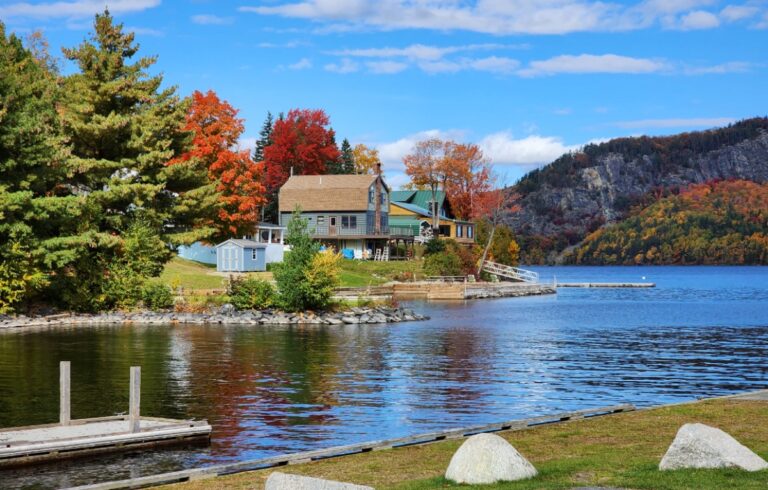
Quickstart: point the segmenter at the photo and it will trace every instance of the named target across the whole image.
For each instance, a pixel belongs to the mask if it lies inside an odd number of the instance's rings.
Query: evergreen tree
[[[80,221],[78,229],[80,249],[67,274],[57,275],[57,280],[65,282],[58,290],[67,292],[65,299],[69,306],[81,309],[95,309],[109,305],[109,298],[103,298],[108,264],[123,246],[120,230],[127,230],[138,215],[168,247],[207,238],[213,230],[205,226],[202,214],[209,206],[212,196],[205,169],[194,164],[168,166],[167,162],[189,149],[191,134],[183,129],[188,102],[181,101],[175,92],[175,87],[161,88],[162,76],[149,76],[147,72],[157,58],[146,57],[130,62],[139,50],[132,33],[124,33],[122,24],[116,24],[107,10],[95,17],[95,31],[91,38],[76,48],[64,50],[65,56],[79,67],[80,71],[65,78],[65,96],[61,110],[64,133],[69,141],[71,153],[67,166],[71,192],[84,198],[90,213]],[[163,254],[159,260],[168,260],[171,254]]]
[[[66,157],[56,111],[59,94],[56,74],[52,72],[44,61],[36,59],[15,35],[6,36],[4,24],[0,23],[0,314],[8,312],[27,299],[37,289],[45,285],[48,269],[45,262],[52,258],[51,241],[64,241],[69,240],[65,220],[71,224],[78,214],[86,211],[77,197],[67,195],[66,187],[62,183],[65,177],[63,164]]]
[[[346,137],[342,142],[341,149],[341,156],[340,158],[341,164],[339,173],[346,174],[351,174],[355,173],[355,159],[354,155],[353,150],[350,143]]]
[[[269,111],[259,134],[260,136],[256,143],[253,156],[253,161],[260,164],[264,159],[264,148],[272,144],[272,137],[271,139],[273,124],[273,116]]]

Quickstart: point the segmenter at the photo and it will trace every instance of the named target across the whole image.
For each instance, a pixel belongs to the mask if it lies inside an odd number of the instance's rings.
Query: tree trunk
[[[479,266],[478,270],[478,274],[482,273],[483,268],[490,248],[494,237],[496,226],[497,225],[493,224],[489,238],[483,252]]]

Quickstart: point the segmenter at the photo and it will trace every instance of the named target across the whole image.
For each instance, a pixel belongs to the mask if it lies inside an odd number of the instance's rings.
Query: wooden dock
[[[453,439],[461,439],[480,433],[521,430],[533,427],[581,419],[634,411],[635,407],[629,404],[618,405],[549,415],[519,420],[515,420],[428,433],[391,439],[354,444],[292,454],[282,455],[247,461],[179,471],[124,480],[75,487],[69,490],[109,490],[138,488],[190,481],[230,474],[327,459],[374,451],[385,450],[407,446],[427,444]]]
[[[656,287],[656,283],[594,283],[596,282],[577,283],[569,282],[563,283],[557,282],[554,287],[561,288],[652,288]]]
[[[0,468],[109,452],[114,452],[209,439],[212,428],[206,421],[180,420],[140,416],[140,367],[132,367],[130,373],[130,405],[128,415],[124,415],[74,420],[70,416],[70,361],[62,361],[60,365],[60,414],[59,423],[33,426],[0,429]]]

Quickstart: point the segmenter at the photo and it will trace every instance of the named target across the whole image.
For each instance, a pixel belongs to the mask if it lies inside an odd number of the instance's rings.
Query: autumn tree
[[[356,144],[353,150],[354,173],[359,174],[376,174],[378,168],[380,168],[381,162],[378,149],[370,148],[363,144]]]
[[[466,220],[471,218],[474,214],[475,202],[480,195],[491,190],[491,168],[489,163],[478,146],[474,144],[449,144],[445,154],[446,161],[444,165],[449,169],[444,173],[446,177],[444,190],[451,203],[452,210],[458,218]]]
[[[405,156],[403,160],[407,174],[415,186],[430,190],[432,197],[432,228],[436,231],[439,227],[439,212],[437,194],[442,186],[443,190],[452,170],[448,165],[447,152],[450,147],[450,143],[434,138],[417,142],[411,153]]]
[[[250,233],[259,218],[259,207],[265,202],[263,186],[260,182],[259,166],[251,160],[248,150],[234,150],[244,130],[243,120],[237,117],[238,111],[227,102],[219,98],[215,92],[209,90],[206,94],[195,90],[192,96],[192,102],[186,117],[185,130],[194,133],[192,149],[170,162],[171,165],[182,163],[191,163],[202,164],[207,170],[208,176],[216,190],[218,203],[207,207],[215,212],[212,223],[216,231],[212,238],[217,241]]]
[[[274,122],[271,137],[272,144],[264,148],[264,159],[265,183],[269,201],[268,217],[277,220],[277,195],[281,186],[285,183],[291,174],[302,175],[316,175],[325,174],[330,163],[338,161],[341,154],[335,143],[335,134],[328,117],[323,110],[292,109],[285,117]]]
[[[498,228],[503,224],[503,220],[510,214],[519,211],[519,206],[517,203],[517,195],[509,191],[503,183],[499,186],[490,190],[477,195],[473,206],[474,212],[473,219],[485,221],[489,229],[481,258],[477,270],[482,271],[490,250],[494,243],[494,239]],[[519,247],[516,249],[508,249],[507,252],[519,256]]]

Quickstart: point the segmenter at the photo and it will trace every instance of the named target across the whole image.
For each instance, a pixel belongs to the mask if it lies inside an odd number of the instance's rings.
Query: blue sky
[[[293,107],[325,109],[339,138],[379,147],[387,174],[395,185],[403,182],[400,159],[418,139],[431,135],[478,143],[508,181],[514,181],[527,171],[585,143],[620,136],[644,134],[668,134],[722,125],[737,119],[767,114],[768,60],[768,1],[660,0],[625,2],[574,0],[221,0],[114,0],[106,3],[117,19],[136,33],[143,55],[158,55],[157,69],[186,96],[194,90],[212,89],[240,110],[247,126],[242,145],[253,144],[267,111],[286,112]],[[78,45],[88,34],[94,13],[104,8],[105,1],[81,0],[41,1],[0,0],[0,17],[10,30],[23,34],[41,28],[57,55],[60,47]]]

